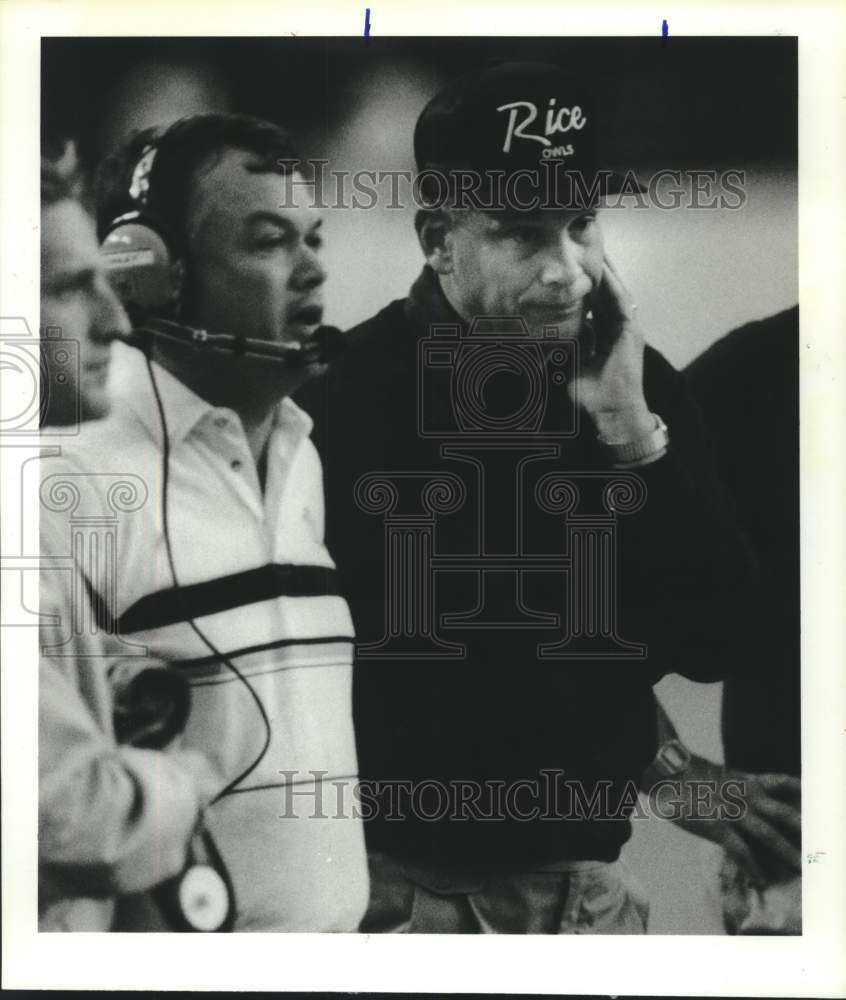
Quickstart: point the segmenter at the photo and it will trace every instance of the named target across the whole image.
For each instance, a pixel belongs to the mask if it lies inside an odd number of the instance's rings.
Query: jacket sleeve
[[[211,769],[202,756],[192,751],[162,752],[117,746],[112,729],[112,702],[106,671],[109,660],[106,636],[70,629],[72,600],[80,600],[81,587],[73,598],[72,578],[77,569],[43,570],[41,574],[41,653],[39,671],[39,859],[42,907],[59,898],[73,896],[100,897],[141,891],[180,871],[184,861],[186,844],[199,816],[202,781],[211,780]],[[59,554],[51,544],[47,518],[42,518],[42,555]]]
[[[167,755],[160,752],[115,746],[94,719],[78,691],[59,667],[45,659],[40,665],[39,754],[39,856],[44,882],[52,887],[50,894],[98,897],[142,891],[177,873],[184,863],[186,843],[197,821],[200,803],[195,781],[188,769],[180,766],[179,754]]]
[[[713,451],[700,410],[687,389],[685,379],[657,352],[647,347],[645,387],[648,404],[668,424],[670,443],[667,454],[656,462],[633,470],[640,476],[646,491],[645,501],[637,513],[619,518],[620,586],[618,608],[624,636],[647,643],[649,662],[659,675],[673,671],[696,681],[711,681],[744,671],[750,658],[749,651],[761,613],[756,566],[751,546],[737,524],[733,505],[718,476]]]

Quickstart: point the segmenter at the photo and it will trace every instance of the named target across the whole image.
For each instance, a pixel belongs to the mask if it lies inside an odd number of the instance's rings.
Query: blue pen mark
[[[661,32],[662,30],[662,44],[666,44],[669,34],[668,29],[668,21],[663,18]]]
[[[370,33],[370,8],[366,8],[365,14],[364,37],[369,39]]]

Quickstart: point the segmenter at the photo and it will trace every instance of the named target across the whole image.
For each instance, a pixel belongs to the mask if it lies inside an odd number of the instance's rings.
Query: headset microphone
[[[252,357],[279,362],[290,368],[304,368],[311,364],[328,363],[335,359],[346,347],[346,338],[336,327],[321,325],[307,342],[286,344],[222,333],[214,333],[182,323],[159,318],[151,318],[137,326],[128,334],[121,337],[124,342],[143,349],[148,346],[150,337],[157,337],[188,348],[204,352],[213,351],[240,357]]]

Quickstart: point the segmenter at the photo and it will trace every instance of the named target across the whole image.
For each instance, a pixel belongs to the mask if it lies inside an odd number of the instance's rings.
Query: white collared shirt
[[[162,428],[144,357],[134,350],[123,362],[130,386],[108,419],[85,427],[56,463],[42,463],[42,482],[51,475],[70,478],[83,495],[74,512],[78,529],[84,518],[108,517],[116,506],[116,579],[109,585],[107,542],[96,542],[97,554],[81,561],[99,577],[94,587],[120,635],[116,656],[127,654],[128,642],[177,665],[191,678],[192,708],[182,745],[203,750],[227,781],[242,773],[259,756],[267,731],[251,692],[190,627],[188,617],[249,681],[270,719],[271,743],[261,761],[236,790],[210,809],[207,821],[233,877],[239,912],[238,930],[354,931],[366,905],[367,880],[361,823],[352,808],[352,787],[358,775],[351,712],[352,623],[345,599],[336,591],[334,565],[323,543],[324,517],[321,463],[309,436],[312,421],[288,398],[279,403],[268,446],[266,488],[263,494],[239,415],[202,400],[160,366],[152,365],[166,417],[170,450],[167,501],[169,535],[179,588],[175,588],[166,549],[162,515]]]

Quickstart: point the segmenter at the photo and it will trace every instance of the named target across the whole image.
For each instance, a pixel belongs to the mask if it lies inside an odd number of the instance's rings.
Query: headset
[[[182,294],[185,267],[176,250],[176,242],[166,222],[147,208],[151,175],[158,151],[176,127],[183,127],[188,119],[183,119],[164,133],[160,139],[145,146],[132,174],[128,190],[129,200],[136,206],[111,220],[102,234],[101,250],[110,280],[134,324],[132,332],[121,338],[132,345],[146,350],[152,338],[158,338],[203,352],[219,352],[279,362],[290,368],[302,368],[315,363],[329,363],[345,349],[346,341],[340,331],[332,326],[320,326],[308,344],[283,344],[221,332],[210,332],[167,317],[174,312]]]
[[[101,232],[101,251],[109,277],[133,324],[132,332],[119,338],[143,351],[162,431],[162,527],[167,558],[177,599],[180,591],[169,527],[168,496],[170,465],[170,443],[165,412],[152,363],[152,347],[156,338],[201,353],[223,353],[235,357],[254,357],[295,369],[334,360],[347,345],[344,336],[334,327],[320,326],[307,344],[283,344],[197,328],[181,322],[177,317],[186,269],[176,249],[178,245],[166,222],[148,208],[151,174],[157,155],[173,133],[192,121],[185,118],[142,147],[131,176],[122,207],[132,206],[110,220]],[[162,915],[174,930],[194,932],[231,931],[237,914],[234,888],[225,863],[201,817],[188,845],[186,865],[179,874],[158,885],[151,894]],[[227,659],[190,616],[184,619],[208,650],[246,686],[260,714],[265,732],[264,743],[256,758],[214,797],[211,806],[229,794],[256,769],[268,751],[272,736],[270,721],[263,702],[244,674]]]

